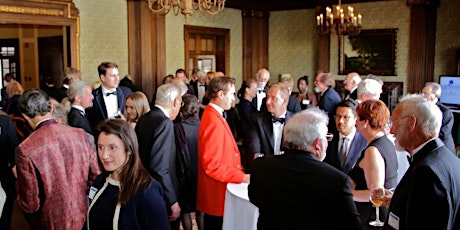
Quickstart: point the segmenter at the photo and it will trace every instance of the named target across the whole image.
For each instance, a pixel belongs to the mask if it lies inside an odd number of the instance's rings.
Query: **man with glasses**
[[[178,218],[180,214],[180,207],[178,203],[178,190],[179,182],[176,173],[176,150],[173,121],[177,116],[182,105],[182,96],[186,93],[187,89],[185,85],[171,84],[164,84],[157,89],[155,103],[154,107],[147,113],[140,117],[135,128],[136,133],[139,143],[139,149],[140,157],[145,168],[149,171],[153,178],[159,181],[162,185],[167,206],[171,228],[173,230],[178,230],[180,225]]]
[[[300,112],[293,116],[286,124],[284,131],[284,143],[288,148],[283,155],[271,157],[263,157],[255,159],[253,163],[253,171],[248,189],[249,200],[259,208],[258,229],[361,229],[359,217],[351,192],[351,181],[348,176],[331,166],[321,161],[325,158],[328,144],[327,137],[328,116],[318,108],[311,108]]]
[[[327,154],[324,162],[328,163],[346,174],[350,171],[367,145],[367,143],[364,137],[356,131],[356,127],[357,115],[356,111],[357,101],[346,100],[338,104],[334,118],[337,131],[334,135],[333,139],[329,143],[327,150]]]
[[[385,224],[387,229],[458,229],[460,225],[460,215],[458,211],[460,207],[460,160],[450,152],[438,137],[442,119],[442,114],[439,108],[433,103],[429,102],[421,95],[410,95],[401,99],[401,101],[395,108],[392,115],[393,124],[391,130],[396,139],[396,148],[403,149],[411,155],[411,164],[392,195],[388,218]],[[385,197],[387,203],[390,196]]]

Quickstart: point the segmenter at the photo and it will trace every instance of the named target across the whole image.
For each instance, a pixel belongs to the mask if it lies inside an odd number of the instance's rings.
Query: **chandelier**
[[[172,8],[174,15],[178,16],[179,12],[185,15],[185,20],[187,24],[189,16],[196,10],[200,10],[203,14],[205,12],[209,14],[216,14],[223,10],[226,0],[147,0],[149,8],[153,13],[164,15],[168,14]]]
[[[341,4],[341,0],[339,0],[339,4],[336,7],[336,12],[335,17],[333,11],[331,7],[326,7],[326,13],[325,17],[322,13],[316,17],[317,25],[317,32],[322,35],[330,34],[334,29],[338,36],[347,35],[356,35],[361,32],[362,14],[355,15],[352,7],[348,5],[348,11],[345,17],[344,10]]]

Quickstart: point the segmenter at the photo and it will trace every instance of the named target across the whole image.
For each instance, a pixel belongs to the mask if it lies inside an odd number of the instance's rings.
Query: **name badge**
[[[400,218],[394,214],[395,213],[390,212],[388,222],[389,225],[395,229],[399,230],[399,222]]]
[[[309,105],[310,104],[310,100],[307,99],[303,99],[302,102],[303,105]]]
[[[91,201],[94,197],[98,190],[99,189],[97,189],[93,187],[90,188],[89,196],[88,196],[90,200],[91,198]]]

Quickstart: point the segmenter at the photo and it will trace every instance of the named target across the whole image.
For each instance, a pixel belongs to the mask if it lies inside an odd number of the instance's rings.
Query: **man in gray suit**
[[[409,95],[402,99],[400,103],[395,107],[392,117],[393,124],[391,130],[396,139],[396,148],[403,148],[412,156],[411,165],[398,185],[392,197],[389,209],[389,215],[385,223],[386,229],[460,229],[460,160],[454,156],[438,137],[442,119],[442,114],[439,108],[433,103],[429,102],[421,95]]]

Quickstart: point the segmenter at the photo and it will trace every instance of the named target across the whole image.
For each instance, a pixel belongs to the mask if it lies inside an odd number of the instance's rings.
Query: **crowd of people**
[[[346,94],[341,96],[335,89],[336,81],[331,73],[318,73],[313,80],[314,92],[309,92],[309,76],[302,76],[297,81],[298,92],[294,92],[294,78],[289,74],[282,74],[276,83],[270,84],[270,71],[262,67],[253,78],[244,80],[240,88],[236,90],[235,79],[218,72],[194,70],[189,79],[184,69],[178,69],[175,74],[166,76],[149,103],[148,98],[134,83],[129,75],[120,81],[118,66],[112,62],[103,62],[98,67],[100,83],[96,88],[82,80],[78,69],[68,68],[64,71],[63,87],[57,88],[50,82],[42,89],[23,89],[10,73],[5,75],[1,106],[4,112],[0,116],[0,142],[1,146],[0,169],[0,223],[1,229],[9,229],[15,199],[32,229],[180,229],[191,230],[195,219],[198,229],[222,229],[227,183],[248,183],[249,200],[259,209],[258,229],[376,229],[368,223],[377,219],[383,220],[385,229],[460,229],[460,161],[456,156],[452,135],[453,113],[438,101],[442,91],[438,83],[428,82],[419,94],[404,96],[392,113],[380,98],[384,81],[371,74],[363,78],[356,73],[349,73],[343,83]],[[370,199],[376,187],[383,191],[378,197],[384,204],[376,210]],[[411,164],[400,161],[397,154],[406,154]],[[398,170],[406,173],[398,176]]]

